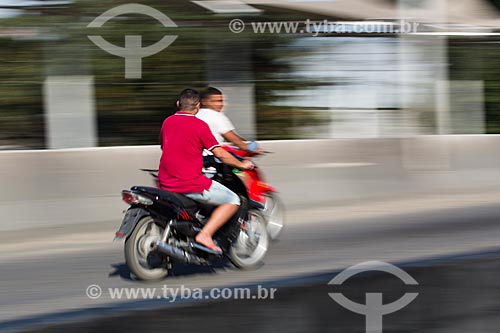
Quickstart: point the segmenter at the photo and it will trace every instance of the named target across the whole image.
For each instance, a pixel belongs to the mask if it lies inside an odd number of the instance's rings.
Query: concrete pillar
[[[459,81],[451,81],[449,86],[450,92],[450,98],[451,118],[450,120],[451,134],[482,134],[486,133],[486,125],[484,105],[484,81],[477,81],[461,80]]]
[[[436,58],[441,60],[436,67],[436,109],[437,131],[438,134],[451,134],[450,113],[450,90],[448,65],[449,61],[448,56],[448,38],[445,36],[437,36],[435,46]],[[446,23],[448,20],[447,14],[448,10],[448,0],[435,0],[434,6],[440,21],[439,23]]]
[[[399,52],[400,74],[400,106],[404,113],[401,135],[431,134],[450,134],[450,93],[448,63],[448,41],[447,36],[423,36],[408,34],[401,34],[399,38],[400,42]],[[429,16],[424,19],[431,18],[436,23],[447,23],[448,0],[436,0],[423,3]],[[409,0],[399,0],[399,18],[404,20],[418,22],[421,18],[409,16],[414,6]],[[418,118],[420,110],[434,110],[436,125],[434,129],[424,127],[428,124],[421,124]]]
[[[45,81],[43,89],[45,112],[45,123],[47,148],[52,149],[86,147],[95,147],[97,144],[97,134],[94,95],[94,82],[92,76],[48,76]]]
[[[224,111],[234,124],[238,133],[246,139],[251,140],[256,139],[256,123],[254,86],[252,71],[252,50],[250,42],[240,38],[234,34],[229,34],[219,39],[225,42],[215,42],[212,35],[207,36],[206,59],[207,80],[209,84],[221,90],[224,94],[226,98],[226,105]]]

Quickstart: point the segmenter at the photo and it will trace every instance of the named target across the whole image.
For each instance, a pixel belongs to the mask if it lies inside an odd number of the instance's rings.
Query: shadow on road
[[[206,266],[200,266],[188,264],[174,264],[167,279],[170,277],[177,277],[194,275],[203,274],[216,274],[218,270],[230,270],[235,269],[227,259],[224,259],[219,262]],[[111,264],[113,271],[109,273],[108,277],[119,277],[125,280],[132,281],[137,281],[128,267],[124,261],[123,263]]]

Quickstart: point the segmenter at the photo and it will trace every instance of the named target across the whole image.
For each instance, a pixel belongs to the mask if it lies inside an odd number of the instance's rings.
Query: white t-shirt
[[[205,108],[201,108],[196,115],[196,117],[202,120],[207,123],[212,133],[219,143],[223,143],[225,141],[222,135],[226,133],[235,129],[235,127],[227,116],[221,112],[213,111],[215,110]]]

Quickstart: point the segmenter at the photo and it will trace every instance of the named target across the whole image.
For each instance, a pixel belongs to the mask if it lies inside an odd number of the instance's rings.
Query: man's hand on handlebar
[[[249,160],[245,160],[241,162],[242,164],[242,169],[247,170],[251,170],[256,166]]]

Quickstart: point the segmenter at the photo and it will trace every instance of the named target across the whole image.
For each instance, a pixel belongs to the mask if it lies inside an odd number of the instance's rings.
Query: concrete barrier
[[[315,205],[335,205],[347,200],[360,200],[399,196],[452,191],[477,191],[500,186],[500,136],[479,135],[475,136],[424,136],[404,138],[277,141],[260,142],[264,148],[275,153],[256,159],[271,184],[279,189],[288,208]],[[121,219],[121,211],[127,206],[120,201],[120,190],[139,184],[152,185],[149,175],[138,170],[142,168],[157,168],[161,152],[159,146],[141,146],[86,149],[71,149],[36,151],[0,151],[0,211],[2,216],[0,231],[51,226],[62,226],[75,223],[95,223]]]

